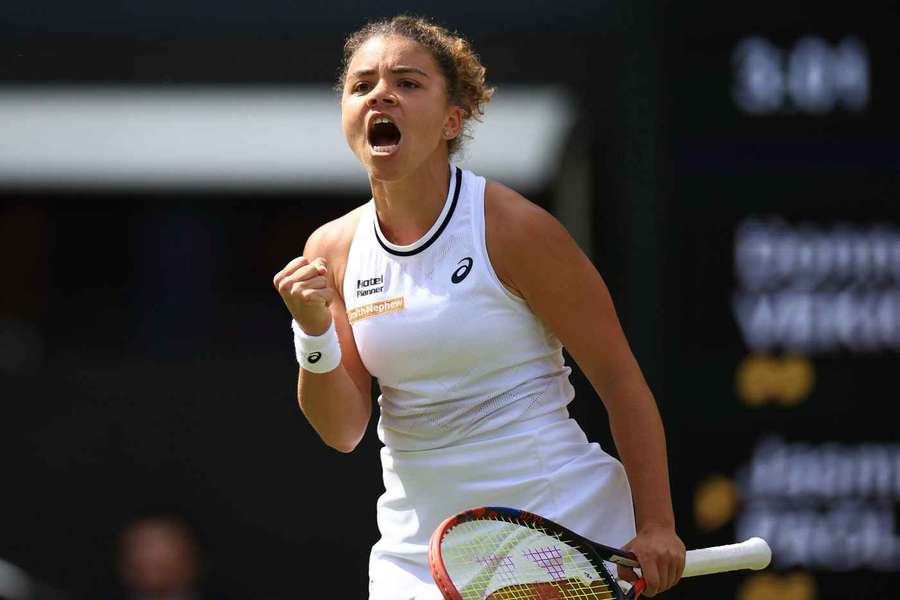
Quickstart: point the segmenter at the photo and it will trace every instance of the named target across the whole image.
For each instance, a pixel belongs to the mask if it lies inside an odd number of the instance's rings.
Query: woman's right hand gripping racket
[[[604,561],[631,567],[640,567],[632,553],[593,542],[541,516],[512,508],[482,507],[463,512],[446,519],[432,535],[429,550],[429,563],[433,577],[446,600],[503,600],[524,599],[553,600],[576,599],[633,600],[643,592],[645,584],[640,578],[626,593],[604,565]],[[771,551],[764,539],[752,538],[742,543],[688,551],[683,576],[687,577],[745,569],[762,569],[770,563]]]

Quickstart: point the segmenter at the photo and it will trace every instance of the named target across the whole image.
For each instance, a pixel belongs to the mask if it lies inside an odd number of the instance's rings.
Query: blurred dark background
[[[339,147],[338,97],[331,93],[344,37],[370,19],[405,12],[427,15],[471,39],[499,92],[459,163],[518,188],[561,218],[603,274],[666,422],[679,531],[690,548],[764,535],[776,554],[769,570],[689,580],[665,596],[799,600],[889,597],[900,571],[897,505],[900,500],[900,435],[888,412],[898,397],[896,379],[900,341],[900,158],[898,2],[848,5],[630,1],[417,3],[144,1],[65,3],[55,0],[4,0],[0,16],[0,598],[112,598],[121,593],[117,569],[122,532],[143,514],[177,514],[193,526],[212,597],[274,599],[305,596],[311,580],[347,582],[346,598],[365,597],[368,548],[376,539],[375,502],[382,489],[374,424],[357,451],[346,456],[324,447],[297,409],[289,317],[270,282],[315,228],[368,199],[363,173]],[[602,405],[574,364],[577,396],[570,409],[593,439],[613,451]],[[191,112],[233,111],[224,121],[180,122]],[[521,142],[511,147],[491,125],[492,118]]]

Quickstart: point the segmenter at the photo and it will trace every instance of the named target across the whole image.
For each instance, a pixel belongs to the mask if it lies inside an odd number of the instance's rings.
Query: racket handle
[[[771,561],[771,550],[766,541],[758,537],[753,537],[743,542],[727,545],[691,550],[686,553],[686,562],[683,577],[688,577],[746,569],[759,570],[765,568]]]

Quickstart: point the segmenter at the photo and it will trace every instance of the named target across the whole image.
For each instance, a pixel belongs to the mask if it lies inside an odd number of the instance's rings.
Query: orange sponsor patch
[[[374,316],[399,311],[405,308],[405,302],[404,297],[400,297],[363,305],[348,311],[347,315],[350,323]]]

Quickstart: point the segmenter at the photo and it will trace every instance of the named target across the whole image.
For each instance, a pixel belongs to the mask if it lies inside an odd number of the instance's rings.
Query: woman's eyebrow
[[[398,66],[391,69],[392,74],[406,74],[413,73],[421,75],[427,78],[429,75],[422,70],[415,67],[407,66]]]
[[[431,77],[426,72],[418,68],[410,66],[398,66],[390,69],[390,73],[397,75],[407,74],[411,73],[418,74],[427,78]],[[369,68],[353,71],[353,77],[365,77],[370,76],[376,73],[376,69]]]

